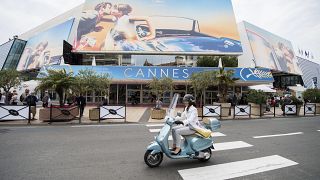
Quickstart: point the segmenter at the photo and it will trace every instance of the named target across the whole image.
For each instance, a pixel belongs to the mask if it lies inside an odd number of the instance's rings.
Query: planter
[[[156,119],[161,120],[165,118],[166,114],[166,110],[164,109],[152,109],[151,112],[151,117],[152,119]]]
[[[80,109],[72,107],[74,108],[52,108],[52,121],[57,122],[65,122],[70,121],[76,119],[77,116],[79,116],[79,110]],[[50,120],[50,108],[39,109],[39,120],[43,121],[44,122],[49,122]]]
[[[98,108],[92,108],[94,109],[90,109],[89,112],[89,119],[92,121],[98,121],[99,119],[99,113],[100,109]]]
[[[320,114],[320,103],[316,103],[316,114]]]
[[[266,110],[266,105],[262,105],[260,109],[260,104],[250,103],[248,104],[251,105],[251,115],[257,116],[261,116],[259,115],[263,116]]]
[[[202,117],[203,113],[203,108],[197,108],[198,113],[198,117]]]
[[[221,105],[221,116],[224,117],[229,117],[230,115],[231,103],[214,103],[214,105]]]

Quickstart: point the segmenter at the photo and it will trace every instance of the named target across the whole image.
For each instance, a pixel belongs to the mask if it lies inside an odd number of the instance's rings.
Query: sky
[[[299,47],[313,52],[316,57],[316,62],[320,63],[320,0],[236,0],[232,0],[233,5],[237,22],[245,20],[262,28],[291,41],[295,47]],[[78,5],[82,4],[85,0],[1,0],[0,13],[0,22],[1,26],[0,31],[0,44],[5,43],[9,38],[23,33],[57,16]],[[159,2],[164,0],[155,0]]]

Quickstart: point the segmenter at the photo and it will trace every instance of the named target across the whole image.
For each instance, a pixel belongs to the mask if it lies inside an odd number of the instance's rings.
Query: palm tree
[[[190,78],[190,83],[196,97],[200,96],[200,106],[201,108],[203,103],[202,103],[204,91],[208,89],[211,84],[212,86],[213,82],[213,71],[205,71],[207,72],[196,73],[192,74]]]
[[[237,80],[239,80],[238,78],[234,78],[234,71],[232,70],[225,70],[224,66],[217,71],[214,71],[213,74],[213,80],[216,86],[217,85],[219,88],[219,99],[220,103],[226,103],[227,101],[228,89],[229,87],[234,85]]]
[[[48,74],[47,76],[40,79],[39,78],[40,83],[37,89],[40,90],[44,91],[45,90],[52,89],[58,94],[59,98],[59,102],[60,106],[63,106],[65,102],[65,97],[64,99],[65,92],[71,88],[75,81],[75,78],[73,77],[73,73],[67,73],[65,69],[61,70],[48,70]]]

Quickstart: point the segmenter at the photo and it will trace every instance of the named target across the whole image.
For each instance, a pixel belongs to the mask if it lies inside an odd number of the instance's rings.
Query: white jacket
[[[190,129],[197,129],[202,128],[200,123],[198,119],[198,112],[196,108],[194,106],[190,106],[189,110],[187,113],[187,109],[186,107],[184,111],[181,115],[181,117],[176,117],[175,120],[183,121],[184,125],[185,126],[189,126]]]

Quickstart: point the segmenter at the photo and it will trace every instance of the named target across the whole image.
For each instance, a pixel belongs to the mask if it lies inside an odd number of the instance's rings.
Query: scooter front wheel
[[[209,148],[202,151],[204,153],[204,157],[199,159],[198,160],[202,162],[206,162],[209,161],[212,155],[211,149]]]
[[[163,153],[161,152],[153,154],[151,154],[152,150],[147,150],[144,156],[144,160],[147,165],[152,168],[157,167],[160,165],[163,159]]]

